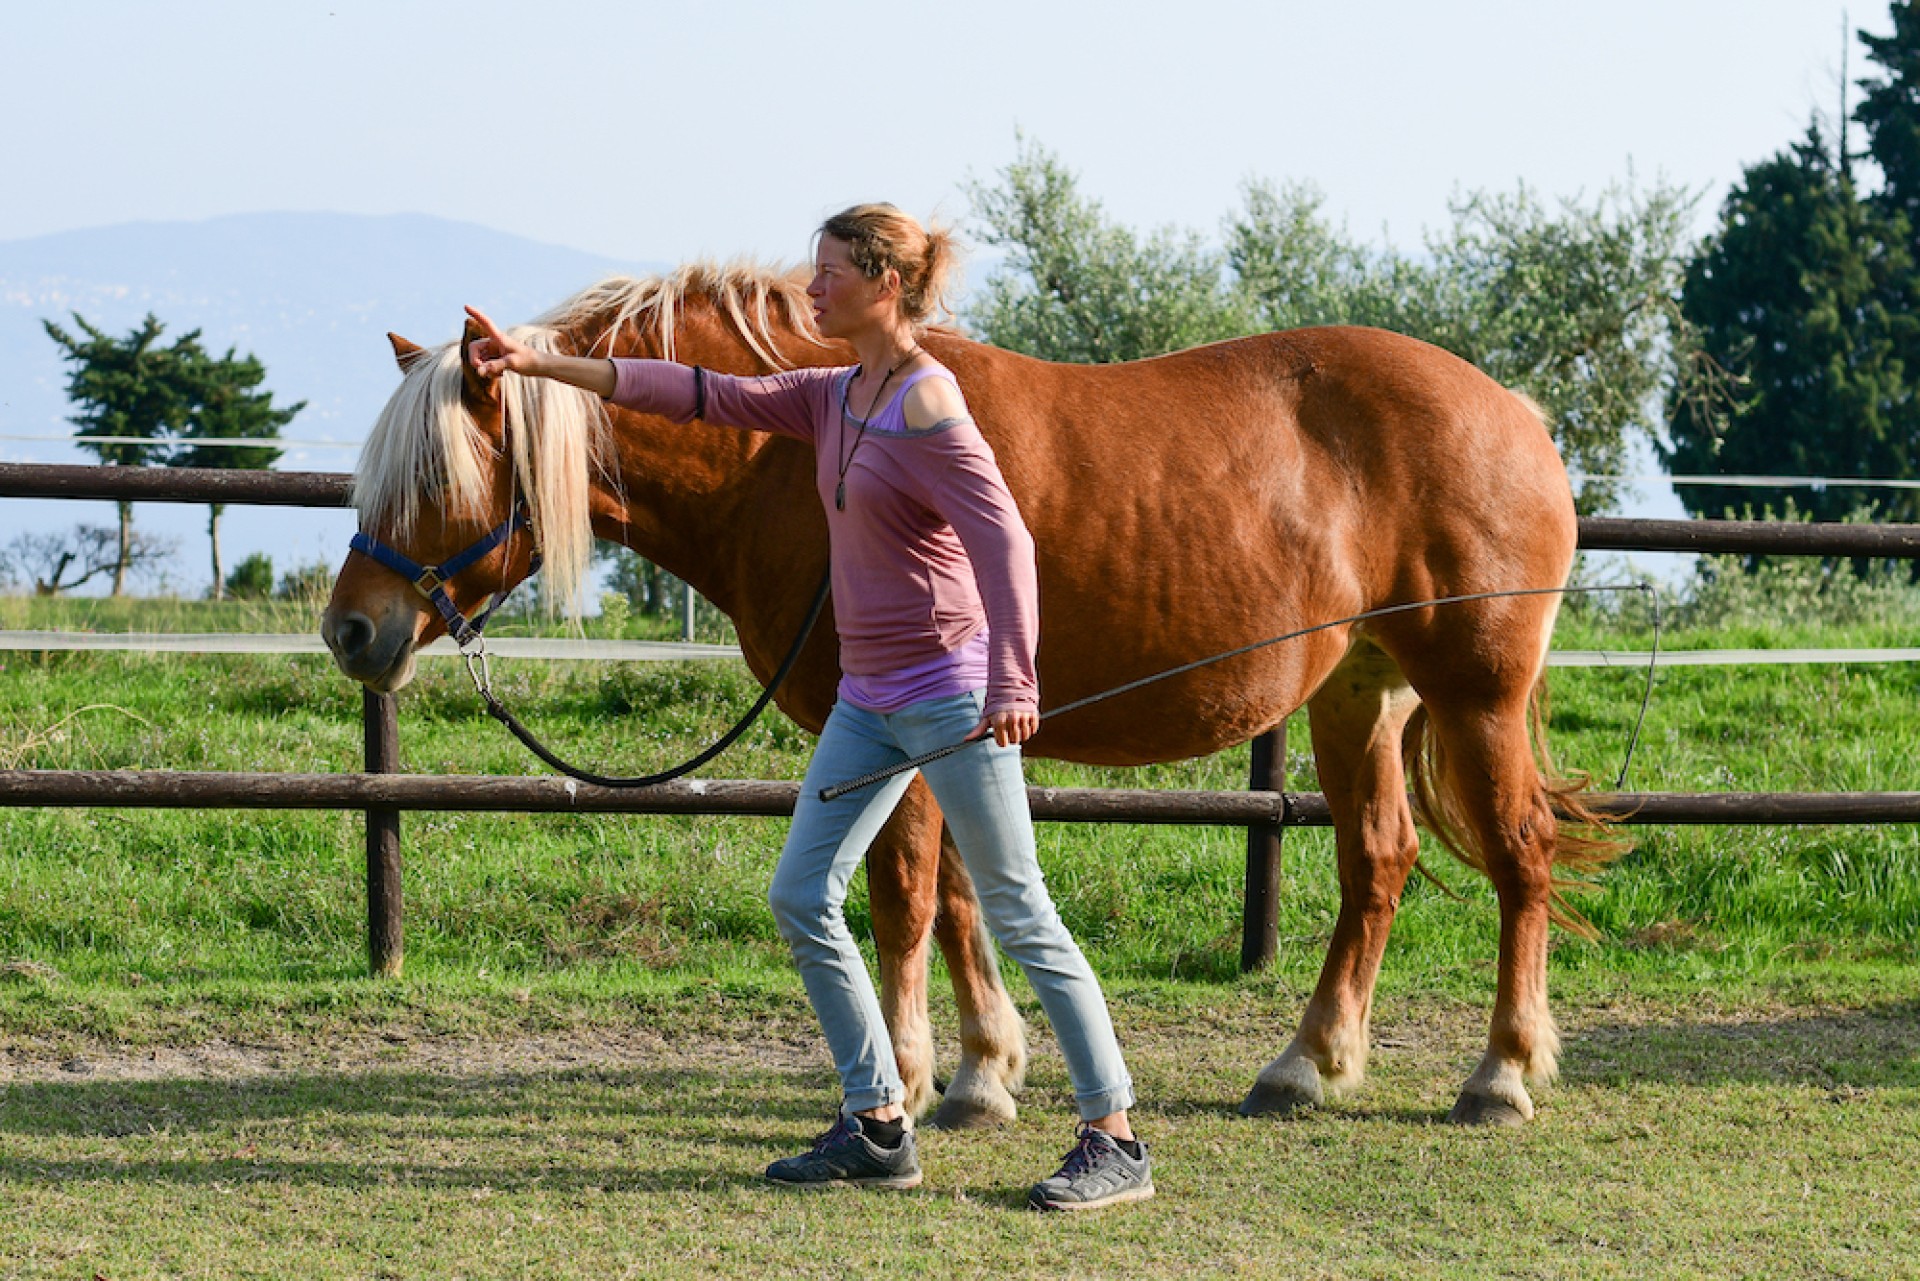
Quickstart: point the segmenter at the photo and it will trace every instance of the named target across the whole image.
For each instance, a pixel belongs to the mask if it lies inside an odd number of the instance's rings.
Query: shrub
[[[226,580],[225,586],[228,594],[237,599],[263,600],[271,596],[273,585],[273,568],[271,559],[267,554],[256,552],[242,559]]]

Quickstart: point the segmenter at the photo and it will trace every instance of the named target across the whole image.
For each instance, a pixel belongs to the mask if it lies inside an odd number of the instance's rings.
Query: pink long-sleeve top
[[[851,368],[806,368],[760,377],[737,377],[705,372],[703,421],[791,436],[815,446],[816,482],[830,530],[832,588],[840,647],[841,697],[872,710],[891,711],[922,698],[986,686],[986,713],[1039,709],[1034,656],[1038,637],[1037,581],[1032,541],[986,441],[970,418],[948,419],[920,432],[906,428],[903,407],[908,388],[925,376],[954,377],[937,364],[906,377],[888,404],[871,416],[863,436],[845,401]],[[614,404],[688,423],[694,417],[696,393],[692,368],[668,361],[617,359]],[[845,510],[834,503],[844,467]]]

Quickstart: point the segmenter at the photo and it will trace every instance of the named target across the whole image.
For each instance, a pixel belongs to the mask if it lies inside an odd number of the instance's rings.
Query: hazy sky
[[[1065,5],[1029,0],[678,3],[460,0],[3,0],[7,74],[0,78],[0,241],[98,225],[273,211],[433,214],[628,261],[670,262],[705,256],[798,260],[821,217],[858,200],[881,199],[964,224],[968,181],[990,182],[1016,156],[1019,133],[1060,156],[1113,217],[1140,229],[1172,224],[1214,232],[1250,178],[1311,181],[1356,237],[1411,248],[1446,223],[1452,196],[1525,184],[1546,197],[1593,195],[1633,174],[1700,192],[1697,227],[1704,234],[1741,169],[1799,138],[1811,116],[1839,117],[1843,47],[1851,80],[1868,73],[1852,30],[1889,31],[1887,4],[1814,0],[1190,0]],[[1639,486],[1627,514],[1680,516],[1669,486]],[[238,519],[231,560],[250,549]]]
[[[1355,234],[1408,246],[1445,221],[1451,194],[1527,183],[1547,196],[1593,194],[1632,171],[1703,190],[1702,230],[1732,178],[1801,133],[1812,111],[1837,114],[1844,8],[1833,0],[1263,0],[1053,4],[1038,0],[677,3],[354,0],[62,0],[59,4],[8,0],[0,240],[102,224],[276,210],[433,213],[628,260],[678,260],[704,254],[798,258],[820,217],[858,199],[887,198],[921,215],[966,216],[965,181],[988,180],[1016,154],[1016,129],[1062,157],[1114,216],[1137,226],[1216,227],[1249,177],[1311,180]],[[1849,28],[1890,29],[1886,3],[1852,1]],[[1849,77],[1865,73],[1856,42]]]

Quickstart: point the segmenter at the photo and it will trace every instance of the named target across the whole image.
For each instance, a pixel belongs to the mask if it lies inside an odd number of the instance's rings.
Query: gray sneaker
[[[1145,1144],[1140,1143],[1141,1157],[1130,1157],[1113,1137],[1090,1126],[1081,1126],[1077,1145],[1068,1153],[1059,1172],[1032,1187],[1028,1199],[1029,1208],[1046,1211],[1071,1211],[1086,1210],[1153,1197],[1155,1191],[1151,1175],[1151,1160]]]
[[[773,1162],[766,1170],[767,1179],[783,1185],[802,1187],[852,1186],[905,1190],[918,1186],[922,1180],[912,1129],[906,1130],[898,1147],[890,1149],[874,1144],[863,1132],[860,1118],[842,1113],[807,1153]]]

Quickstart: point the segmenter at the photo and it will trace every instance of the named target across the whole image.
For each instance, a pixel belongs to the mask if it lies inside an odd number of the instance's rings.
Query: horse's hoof
[[[956,1130],[993,1128],[1010,1124],[1014,1118],[1011,1112],[993,1108],[976,1100],[964,1099],[949,1095],[929,1120],[925,1122],[926,1128],[938,1130]]]
[[[1290,1086],[1258,1080],[1239,1107],[1238,1112],[1242,1117],[1270,1116],[1288,1118],[1311,1111],[1320,1105],[1319,1099]]]
[[[1511,1103],[1489,1095],[1462,1093],[1448,1115],[1448,1123],[1457,1125],[1513,1127],[1525,1125],[1529,1119],[1527,1114]]]
[[[999,1076],[976,1065],[964,1063],[945,1084],[939,1106],[927,1123],[930,1128],[951,1130],[991,1128],[1012,1123],[1017,1111],[1014,1097]]]

